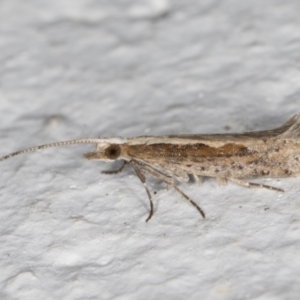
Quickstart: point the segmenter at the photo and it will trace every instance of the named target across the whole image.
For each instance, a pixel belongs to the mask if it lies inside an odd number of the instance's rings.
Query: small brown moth
[[[88,138],[47,144],[14,152],[0,158],[2,161],[17,155],[52,147],[80,144],[96,144],[95,152],[88,153],[83,156],[90,160],[111,161],[122,160],[123,164],[119,170],[102,172],[108,174],[114,174],[122,171],[126,164],[130,164],[145,188],[150,202],[150,212],[146,222],[150,220],[153,214],[153,204],[151,195],[146,183],[145,174],[148,174],[172,187],[194,206],[205,219],[204,211],[178,187],[174,182],[188,182],[191,174],[198,183],[198,176],[215,177],[220,184],[225,183],[229,180],[243,186],[265,188],[283,193],[282,189],[262,184],[252,183],[244,180],[244,178],[273,177],[292,177],[300,174],[300,114],[297,114],[280,127],[272,130],[227,134],[181,135],[159,136],[142,136],[128,139],[120,138]]]

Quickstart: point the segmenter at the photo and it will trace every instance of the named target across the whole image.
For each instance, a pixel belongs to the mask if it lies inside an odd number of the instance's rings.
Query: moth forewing
[[[277,177],[288,177],[300,175],[300,114],[297,114],[280,127],[272,130],[227,134],[180,135],[160,136],[143,136],[127,139],[117,137],[107,138],[89,138],[53,143],[30,148],[11,153],[2,157],[0,162],[14,156],[47,148],[79,144],[96,144],[96,150],[85,154],[84,157],[90,160],[97,160],[109,162],[120,160],[124,161],[121,168],[115,171],[106,171],[102,173],[114,174],[122,171],[126,164],[130,164],[144,186],[150,202],[150,212],[146,222],[153,216],[153,204],[150,191],[146,184],[146,178],[147,174],[171,186],[187,200],[196,207],[200,214],[205,217],[204,211],[177,186],[176,182],[189,182],[189,175],[193,176],[198,183],[198,176],[207,176],[216,178],[220,185],[223,185],[229,180],[243,186],[250,187],[260,187],[280,191],[281,189],[261,184],[253,183],[244,180],[244,178]]]

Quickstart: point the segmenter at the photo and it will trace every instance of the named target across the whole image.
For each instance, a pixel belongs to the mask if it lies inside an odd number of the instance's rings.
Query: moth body
[[[280,127],[272,130],[231,134],[178,135],[162,136],[142,136],[129,139],[119,138],[88,138],[43,145],[15,152],[2,157],[1,161],[17,155],[46,148],[77,144],[96,144],[96,151],[85,154],[85,158],[92,160],[109,161],[121,160],[125,162],[119,170],[104,173],[116,173],[122,171],[126,163],[130,164],[145,187],[150,203],[150,213],[146,221],[153,216],[153,204],[151,194],[146,184],[146,175],[150,175],[157,179],[162,181],[171,186],[177,191],[197,209],[204,218],[204,213],[198,205],[177,187],[176,182],[188,182],[191,174],[197,182],[199,176],[215,177],[221,184],[229,180],[247,187],[260,187],[280,191],[284,190],[270,186],[244,181],[245,178],[275,177],[291,177],[300,175],[300,114],[297,114]]]

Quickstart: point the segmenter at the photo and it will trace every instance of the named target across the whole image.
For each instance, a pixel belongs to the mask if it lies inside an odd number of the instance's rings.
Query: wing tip
[[[290,138],[299,139],[300,137],[300,113],[298,113],[291,117],[288,121],[283,124],[280,128],[284,129],[280,135],[278,136],[281,138]]]

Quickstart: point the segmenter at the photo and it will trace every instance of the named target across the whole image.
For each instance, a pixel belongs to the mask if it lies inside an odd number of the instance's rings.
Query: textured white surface
[[[300,32],[300,1],[242,0],[207,1],[151,0],[145,1],[51,0],[1,0],[0,5],[0,128],[1,154],[44,143],[79,138],[117,135],[124,136],[181,133],[203,133],[254,130],[277,127],[300,109]],[[102,175],[100,171],[118,166],[82,160],[82,154],[94,148],[90,146],[71,146],[18,157],[1,163],[0,206],[0,299],[292,299],[298,299],[300,291],[300,216],[299,179],[263,180],[269,184],[286,189],[284,194],[263,190],[251,190],[231,184],[221,188],[212,180],[206,180],[201,187],[190,184],[180,185],[205,211],[208,219],[202,220],[196,210],[172,190],[167,191],[164,185],[150,180],[151,191],[156,191],[154,218],[145,224],[149,205],[144,189],[130,168],[115,176]]]

